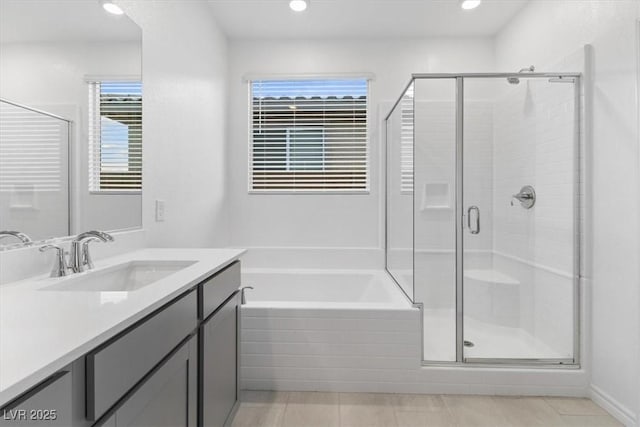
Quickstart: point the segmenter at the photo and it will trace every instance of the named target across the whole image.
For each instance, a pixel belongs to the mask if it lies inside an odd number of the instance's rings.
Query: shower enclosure
[[[427,363],[467,363],[561,365],[575,366],[579,363],[580,149],[580,73],[518,73],[488,74],[415,74],[386,119],[387,152],[386,205],[386,268],[409,298],[423,311],[423,360]]]
[[[0,98],[0,230],[18,230],[36,241],[70,234],[69,196],[70,192],[69,161],[71,122],[55,115]],[[0,240],[0,250],[10,247],[15,243],[12,239]]]

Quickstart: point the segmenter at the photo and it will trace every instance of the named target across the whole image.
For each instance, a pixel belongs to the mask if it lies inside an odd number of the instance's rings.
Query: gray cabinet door
[[[55,426],[68,427],[72,426],[72,374],[68,371],[61,371],[35,387],[24,395],[0,410],[0,427],[51,427]]]
[[[197,412],[197,341],[194,336],[184,344],[141,385],[113,415],[106,423],[107,426],[115,418],[115,427],[195,427]]]
[[[202,370],[202,427],[222,427],[230,414],[237,399],[237,333],[238,311],[238,293],[232,298],[201,326],[200,332],[201,336],[202,358],[201,364]]]

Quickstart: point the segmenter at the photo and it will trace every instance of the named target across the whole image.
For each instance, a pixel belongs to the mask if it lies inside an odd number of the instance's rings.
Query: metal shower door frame
[[[581,294],[580,290],[581,246],[581,207],[580,184],[582,177],[581,169],[582,121],[581,94],[584,90],[582,86],[582,72],[536,72],[510,73],[424,73],[412,74],[411,79],[385,118],[387,125],[389,120],[410,86],[420,79],[449,79],[455,81],[456,118],[455,135],[455,218],[456,228],[455,232],[456,250],[455,272],[456,282],[456,361],[428,361],[424,359],[424,321],[422,317],[423,303],[415,303],[415,191],[413,195],[414,263],[413,285],[414,293],[411,303],[421,311],[422,334],[421,332],[422,366],[508,367],[580,369],[581,351]],[[564,79],[574,84],[574,110],[576,131],[574,135],[573,171],[574,181],[573,255],[573,359],[536,359],[480,358],[468,359],[464,357],[464,179],[464,86],[466,78],[520,78],[524,79],[545,78],[560,82]],[[413,163],[415,168],[415,125],[414,138]],[[388,223],[385,217],[385,234],[388,233]],[[385,215],[387,212],[387,200],[385,200]],[[385,255],[385,268],[389,272],[386,259]],[[385,252],[389,249],[385,244]]]

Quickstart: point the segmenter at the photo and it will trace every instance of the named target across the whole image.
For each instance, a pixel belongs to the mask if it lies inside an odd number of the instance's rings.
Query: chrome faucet
[[[110,242],[115,239],[109,234],[101,231],[94,230],[79,234],[71,243],[71,249],[69,265],[73,272],[78,273],[93,268],[93,264],[89,250],[89,243],[95,241]]]
[[[0,231],[0,239],[2,239],[8,237],[14,237],[20,240],[23,244],[28,244],[32,243],[32,242],[31,238],[24,233],[17,231],[12,231],[2,230],[4,231]]]
[[[246,298],[245,293],[246,289],[252,289],[253,291],[254,287],[252,286],[245,286],[241,288],[240,287],[241,301],[241,305],[245,305],[246,303]]]

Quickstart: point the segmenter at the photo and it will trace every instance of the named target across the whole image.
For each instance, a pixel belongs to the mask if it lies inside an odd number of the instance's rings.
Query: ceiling
[[[119,16],[112,15],[104,11],[97,0],[0,0],[0,42],[5,43],[17,42],[64,41],[141,41],[141,29],[125,15]]]
[[[468,36],[491,36],[498,33],[529,0],[486,0],[476,9],[468,11],[462,10],[457,0],[311,0],[307,10],[298,14],[288,8],[288,0],[208,0],[217,21],[230,39],[288,39],[387,38],[415,38],[439,36],[461,37]]]

